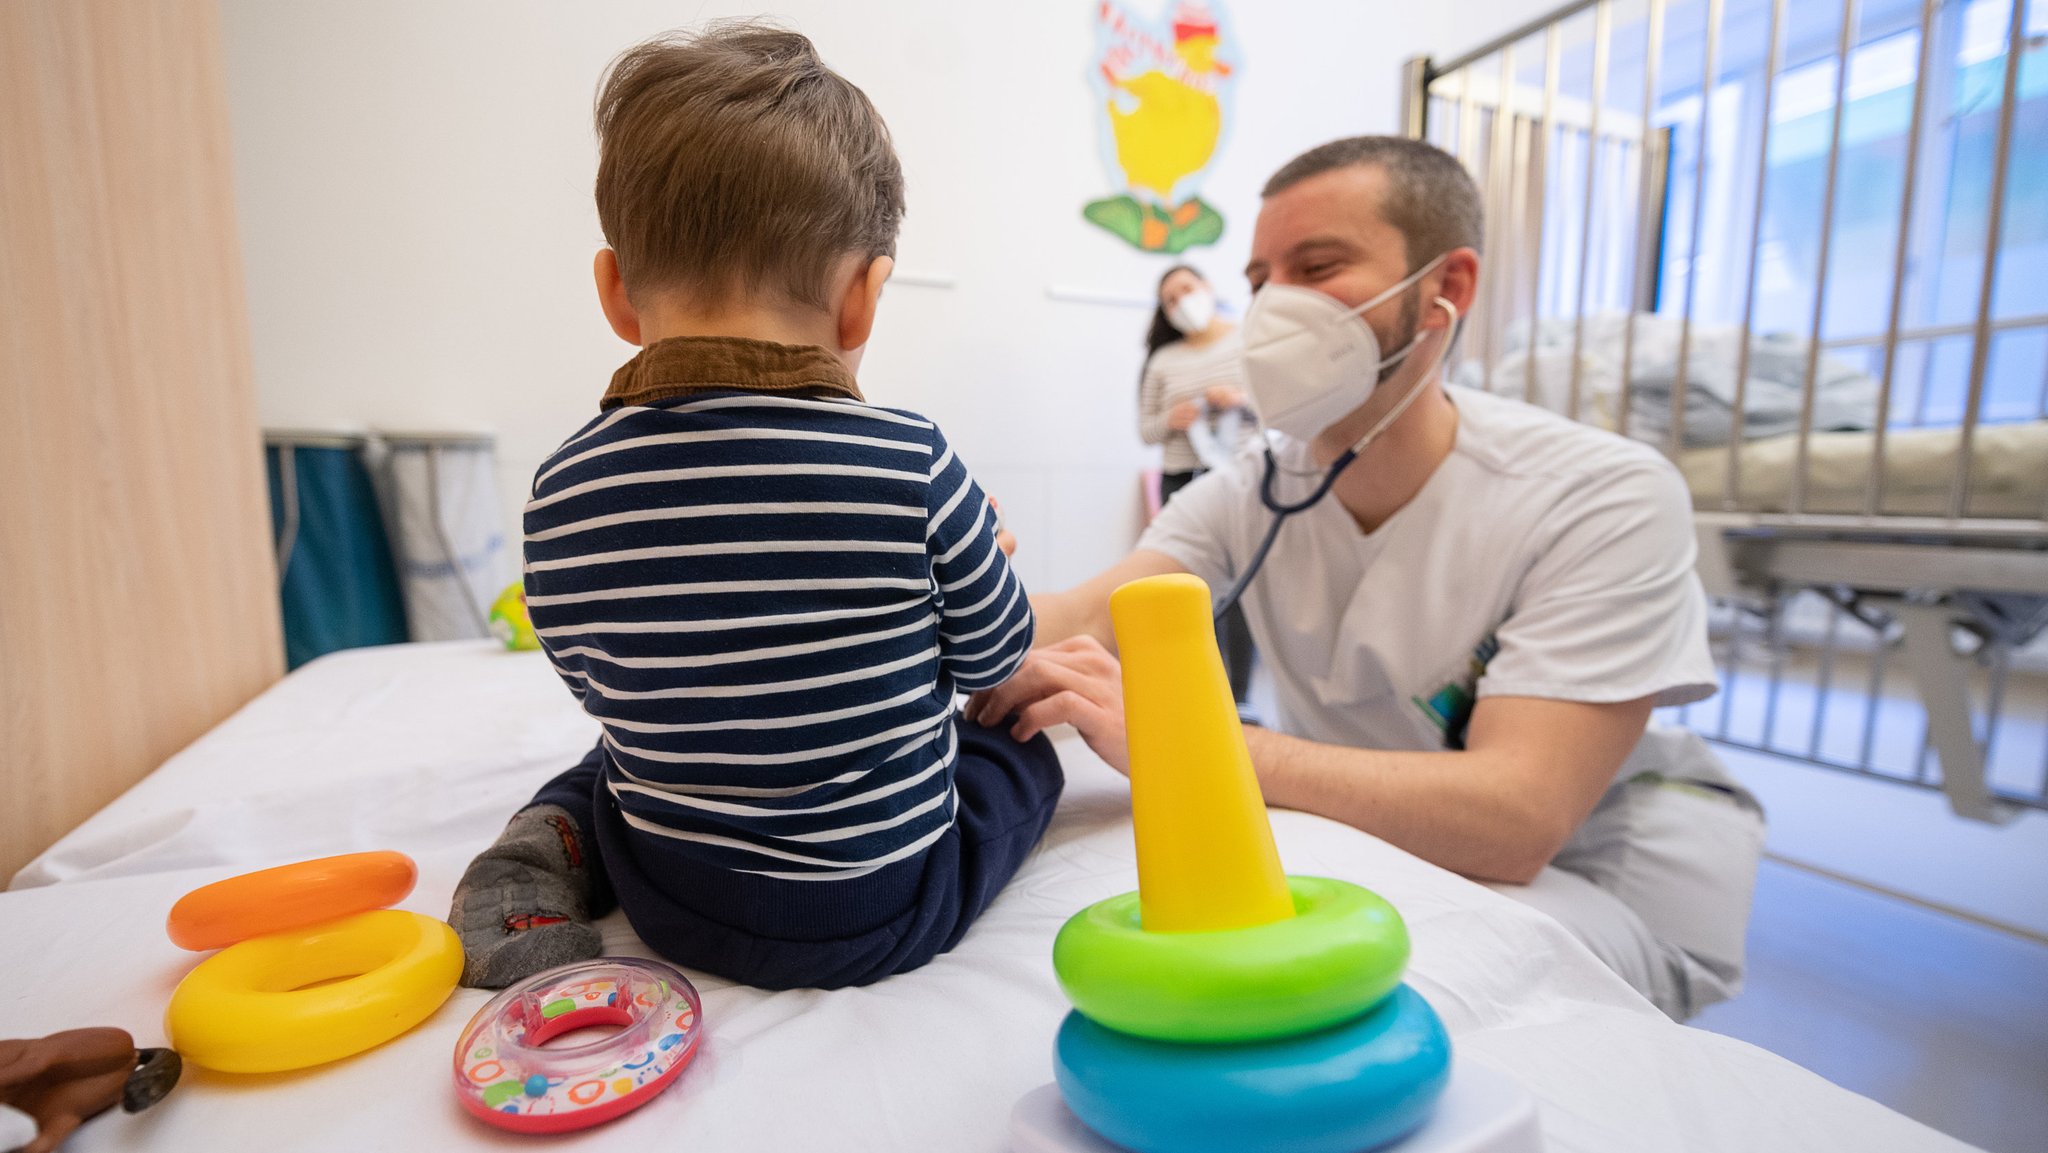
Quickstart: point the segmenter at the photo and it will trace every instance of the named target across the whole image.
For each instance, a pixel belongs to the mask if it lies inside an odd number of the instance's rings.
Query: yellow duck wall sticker
[[[1173,0],[1162,20],[1144,20],[1112,0],[1099,0],[1096,8],[1097,46],[1090,77],[1098,95],[1106,167],[1125,187],[1120,194],[1091,202],[1082,209],[1084,218],[1146,252],[1173,253],[1216,242],[1223,234],[1224,217],[1195,193],[1219,152],[1228,129],[1235,80],[1243,67],[1221,6],[1201,0]]]

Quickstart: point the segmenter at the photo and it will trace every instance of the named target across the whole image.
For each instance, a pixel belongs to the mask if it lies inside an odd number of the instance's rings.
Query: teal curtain
[[[275,540],[278,546],[287,665],[291,669],[335,650],[407,641],[407,625],[396,569],[376,495],[359,446],[271,441],[265,450]]]

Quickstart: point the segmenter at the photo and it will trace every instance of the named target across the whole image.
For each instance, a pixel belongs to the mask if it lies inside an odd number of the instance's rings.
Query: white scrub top
[[[1459,420],[1454,447],[1416,495],[1376,531],[1364,534],[1334,497],[1290,518],[1241,604],[1276,688],[1279,731],[1321,742],[1361,748],[1431,750],[1461,747],[1473,702],[1492,695],[1603,703],[1653,697],[1660,707],[1702,700],[1716,692],[1703,591],[1694,571],[1696,544],[1689,493],[1677,469],[1649,447],[1525,404],[1469,389],[1449,387]],[[1250,452],[1195,481],[1169,503],[1138,544],[1173,558],[1222,594],[1248,561],[1273,516],[1259,500],[1264,457]],[[1652,771],[1674,779],[1724,783],[1725,772],[1698,741],[1653,727],[1616,779]],[[1298,501],[1324,472],[1299,441],[1278,436],[1278,497]]]

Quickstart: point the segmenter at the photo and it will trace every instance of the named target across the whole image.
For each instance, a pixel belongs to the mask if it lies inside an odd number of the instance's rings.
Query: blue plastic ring
[[[1056,1041],[1055,1075],[1070,1110],[1103,1137],[1138,1153],[1358,1153],[1399,1139],[1424,1124],[1449,1079],[1450,1042],[1439,1018],[1425,1000],[1404,984],[1370,1012],[1335,1027],[1291,1038],[1225,1045],[1153,1041],[1108,1029],[1075,1012],[1066,1017]]]

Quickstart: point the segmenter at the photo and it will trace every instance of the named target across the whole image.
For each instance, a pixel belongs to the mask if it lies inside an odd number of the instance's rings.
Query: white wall
[[[266,425],[490,426],[498,432],[508,521],[538,461],[592,412],[611,371],[631,353],[605,328],[590,290],[589,258],[602,242],[589,196],[596,158],[587,115],[600,70],[617,50],[664,28],[743,10],[634,0],[574,5],[547,0],[223,0],[239,203],[260,402]],[[1137,528],[1136,472],[1147,458],[1132,429],[1144,310],[1049,300],[1048,285],[1145,297],[1165,259],[1140,255],[1079,219],[1082,203],[1113,191],[1100,163],[1086,69],[1092,0],[976,5],[944,0],[791,0],[778,15],[817,41],[828,60],[871,94],[892,127],[911,185],[900,272],[953,279],[953,289],[893,286],[862,377],[871,397],[932,414],[1007,510],[1024,543],[1017,563],[1034,588],[1060,588],[1095,572],[1127,549]],[[1398,65],[1410,54],[1453,55],[1555,7],[1551,0],[1460,0],[1417,6],[1337,0],[1231,0],[1247,62],[1232,137],[1203,194],[1229,217],[1223,244],[1193,254],[1228,297],[1244,298],[1241,276],[1260,182],[1291,154],[1330,137],[1395,129]],[[1890,809],[1914,806],[1914,821],[1945,822],[1933,797],[1862,797],[1881,787],[1815,773],[1811,799],[1772,787],[1757,783],[1774,806],[1774,847],[1967,906],[1971,899],[1886,870],[1846,849],[1845,829],[1872,846],[1898,843]],[[1989,862],[1982,828],[1941,826],[1939,845]],[[2038,909],[1986,909],[2039,928]]]
[[[734,5],[453,0],[223,0],[239,203],[262,416],[267,426],[489,427],[498,433],[509,521],[539,460],[592,412],[611,371],[632,352],[608,332],[594,303],[588,264],[602,242],[589,192],[596,159],[588,112],[600,71],[616,51],[665,28],[750,11]],[[892,286],[862,377],[870,398],[934,416],[1008,513],[1023,542],[1018,564],[1033,587],[1063,587],[1116,559],[1134,538],[1139,516],[1136,474],[1148,458],[1132,427],[1145,309],[1052,300],[1051,286],[1144,298],[1167,260],[1137,253],[1079,218],[1083,202],[1115,191],[1100,161],[1087,75],[1093,0],[979,6],[951,0],[792,0],[771,14],[815,39],[828,61],[869,93],[891,126],[909,179],[909,210],[897,265],[906,279],[945,277],[954,287]],[[1259,183],[1290,155],[1333,136],[1395,129],[1399,63],[1412,52],[1460,50],[1476,38],[1447,6],[1396,6],[1341,0],[1230,3],[1246,62],[1232,134],[1202,193],[1229,221],[1222,244],[1192,254],[1228,298],[1239,297]],[[1515,0],[1478,0],[1492,29],[1509,24]]]

